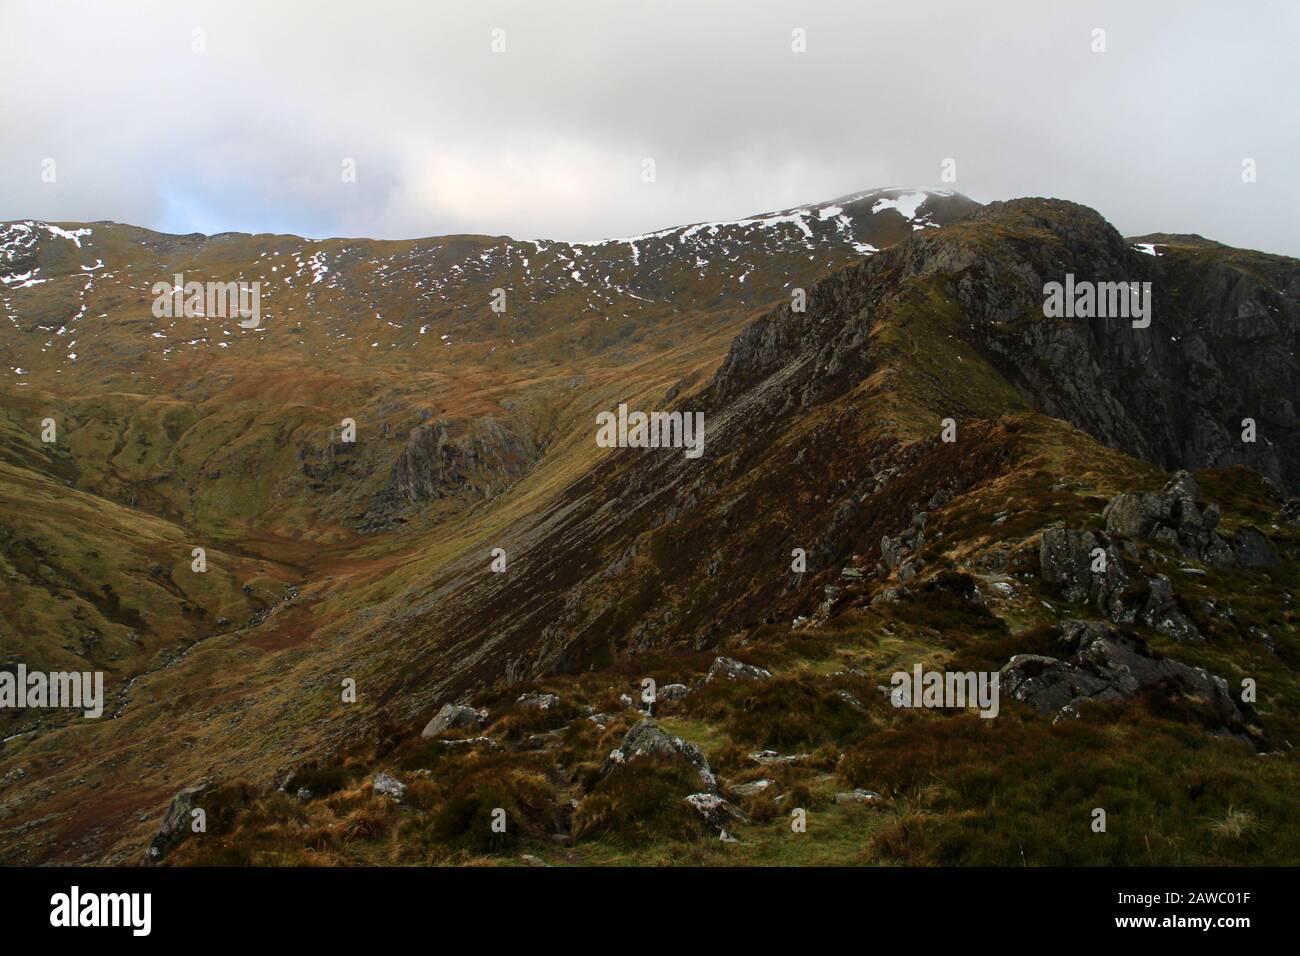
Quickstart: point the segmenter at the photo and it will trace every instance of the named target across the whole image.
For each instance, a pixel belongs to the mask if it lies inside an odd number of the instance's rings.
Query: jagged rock
[[[698,812],[711,827],[723,831],[729,825],[736,821],[747,822],[747,818],[735,807],[714,793],[697,793],[689,795],[683,799]]]
[[[927,503],[927,507],[932,511],[950,502],[954,496],[952,491],[945,488],[941,488],[936,490]]]
[[[881,562],[886,570],[891,570],[899,566],[908,549],[903,543],[901,537],[893,538],[884,535],[881,540]]]
[[[1278,523],[1300,523],[1300,498],[1292,498],[1285,503],[1281,509],[1278,516]]]
[[[161,860],[175,845],[187,837],[191,832],[192,811],[200,807],[201,800],[213,791],[213,780],[205,779],[178,792],[173,798],[163,817],[159,830],[150,843],[147,852],[147,859],[151,861]]]
[[[303,803],[309,802],[316,797],[314,792],[306,788],[298,788],[296,795],[298,800]]]
[[[424,728],[421,734],[422,739],[435,737],[449,729],[480,728],[486,724],[488,716],[487,710],[477,710],[471,707],[449,703],[443,706]]]
[[[1174,595],[1171,583],[1165,576],[1158,576],[1150,580],[1147,601],[1141,613],[1141,618],[1144,623],[1180,642],[1198,641],[1204,639],[1199,631],[1180,609]]]
[[[759,681],[768,679],[772,676],[771,672],[763,668],[747,664],[731,658],[723,657],[717,657],[711,666],[705,678],[706,682],[719,677],[734,680]]]
[[[660,728],[656,722],[650,719],[643,719],[629,729],[618,747],[612,751],[599,772],[599,777],[603,779],[618,766],[647,756],[671,760],[683,759],[696,770],[703,786],[710,791],[716,790],[717,782],[701,749],[695,744],[669,734]]]
[[[375,793],[389,797],[398,803],[402,802],[407,788],[406,785],[387,773],[381,772],[374,775],[372,779],[372,787]]]
[[[674,683],[658,688],[657,693],[657,698],[661,700],[670,702],[682,699],[689,694],[690,690],[686,685],[678,683]]]
[[[1016,655],[1000,670],[1000,689],[1044,714],[1055,713],[1058,719],[1077,715],[1079,703],[1089,700],[1113,700],[1132,696],[1142,689],[1158,684],[1206,701],[1225,726],[1236,731],[1245,725],[1250,715],[1234,701],[1223,678],[1175,661],[1153,657],[1140,642],[1117,632],[1101,621],[1064,620],[1059,639],[1065,659],[1041,655]]]
[[[900,581],[905,582],[912,580],[926,564],[919,556],[912,555],[904,559],[904,560],[899,566],[897,576]]]
[[[1133,611],[1124,607],[1123,596],[1128,580],[1119,550],[1102,536],[1087,531],[1050,528],[1042,533],[1039,554],[1042,579],[1045,583],[1059,588],[1066,601],[1090,604],[1115,621],[1131,620]],[[1105,571],[1094,571],[1094,551],[1097,547],[1105,552]]]
[[[601,727],[607,726],[613,719],[613,715],[606,713],[597,713],[586,716],[586,719],[596,724]]]
[[[838,804],[859,804],[874,803],[880,800],[880,795],[873,791],[858,788],[851,791],[835,793],[835,802]]]
[[[1159,492],[1128,492],[1115,496],[1102,511],[1108,533],[1128,538],[1146,539],[1174,546],[1182,553],[1211,565],[1252,567],[1276,563],[1278,557],[1265,537],[1253,528],[1241,528],[1233,544],[1229,544],[1217,530],[1221,515],[1217,504],[1198,504],[1199,485],[1187,471],[1178,471]]]

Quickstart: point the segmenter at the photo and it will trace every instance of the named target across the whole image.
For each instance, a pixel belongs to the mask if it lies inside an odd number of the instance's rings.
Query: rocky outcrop
[[[1131,611],[1125,608],[1123,595],[1129,581],[1118,548],[1104,536],[1086,531],[1051,528],[1042,533],[1039,554],[1043,583],[1059,588],[1066,601],[1089,604],[1113,620],[1131,619]]]
[[[1195,625],[1180,607],[1174,594],[1171,583],[1167,577],[1160,575],[1151,579],[1148,583],[1148,594],[1146,602],[1141,611],[1140,618],[1142,622],[1179,642],[1200,641],[1203,637]]]
[[[1219,533],[1220,510],[1217,505],[1200,501],[1200,488],[1194,477],[1186,471],[1178,471],[1159,492],[1131,492],[1118,495],[1110,501],[1103,512],[1107,532],[1131,539],[1141,539],[1174,546],[1185,555],[1215,566],[1257,567],[1277,563],[1276,553],[1263,535],[1255,529],[1247,527],[1239,530],[1231,543]]]
[[[657,699],[662,701],[673,702],[683,699],[689,694],[689,689],[686,685],[679,683],[671,683],[658,688],[657,693]]]
[[[502,492],[535,464],[539,451],[531,437],[511,429],[492,417],[485,417],[466,424],[454,424],[443,421],[418,425],[411,429],[405,446],[393,466],[386,485],[379,497],[379,505],[392,509],[459,494],[467,494],[477,498],[490,498]]]
[[[695,744],[669,734],[651,719],[643,719],[629,729],[618,747],[612,751],[599,772],[601,779],[614,771],[618,766],[648,757],[671,761],[682,760],[695,769],[702,785],[710,792],[716,791],[717,781],[701,749]]]
[[[1013,656],[1000,671],[1000,689],[1044,714],[1052,714],[1057,719],[1079,716],[1079,706],[1088,701],[1108,701],[1131,697],[1145,689],[1159,686],[1168,694],[1183,694],[1198,699],[1206,705],[1224,731],[1242,734],[1252,718],[1246,704],[1239,704],[1232,695],[1225,680],[1202,669],[1151,655],[1139,640],[1116,631],[1103,622],[1070,619],[1062,623],[1059,638],[1061,657],[1027,654]]]

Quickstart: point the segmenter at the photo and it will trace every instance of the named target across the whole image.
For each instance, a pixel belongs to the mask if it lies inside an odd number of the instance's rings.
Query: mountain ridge
[[[1292,474],[1285,403],[1294,395],[1298,266],[1240,250],[1173,243],[1138,250],[1094,211],[1064,201],[1028,199],[986,206],[936,228],[890,215],[897,241],[865,258],[832,251],[809,265],[797,223],[739,229],[788,232],[793,245],[766,245],[762,295],[720,309],[716,273],[676,261],[641,341],[563,347],[577,320],[562,302],[504,366],[484,346],[519,326],[486,327],[437,369],[367,358],[369,334],[324,374],[268,336],[232,370],[194,360],[130,399],[116,393],[122,371],[106,362],[98,388],[53,405],[68,428],[67,448],[43,449],[32,436],[44,400],[33,392],[0,419],[5,514],[0,582],[32,636],[21,652],[39,662],[64,629],[94,627],[100,641],[59,652],[113,670],[114,692],[134,674],[123,712],[108,726],[39,726],[0,750],[0,795],[16,838],[5,860],[134,859],[157,832],[156,819],[132,817],[202,776],[218,777],[224,817],[212,840],[186,841],[177,859],[260,861],[263,815],[293,834],[287,853],[356,862],[381,852],[444,860],[461,839],[437,828],[410,844],[381,836],[313,839],[276,789],[291,772],[327,791],[302,810],[348,833],[358,813],[394,823],[369,772],[430,770],[417,804],[436,824],[488,774],[523,789],[485,791],[545,844],[549,825],[603,853],[625,776],[596,767],[640,717],[617,697],[646,674],[696,688],[665,715],[670,728],[702,744],[733,800],[754,771],[745,749],[818,749],[817,771],[782,770],[781,792],[875,785],[897,808],[920,797],[908,773],[881,759],[898,740],[922,751],[963,725],[959,716],[911,721],[880,707],[874,683],[913,660],[1001,668],[1022,652],[1078,667],[1046,634],[1081,640],[1072,620],[1099,620],[1086,645],[1112,654],[1156,652],[1216,675],[1262,674],[1280,690],[1256,715],[1203,708],[1157,690],[1050,733],[1026,710],[998,732],[1056,753],[1096,725],[1182,747],[1187,721],[1271,754],[1296,724],[1296,531],[1278,478]],[[1156,346],[1126,324],[1044,319],[1042,284],[1072,269],[1099,280],[1166,280],[1178,293],[1154,311],[1151,329],[1181,340]],[[596,449],[593,415],[616,404],[705,412],[707,441],[699,462],[651,449]],[[64,542],[22,515],[27,487],[60,504],[59,481],[135,515],[167,515],[177,530],[152,532],[161,544],[81,516],[78,541]],[[119,606],[80,594],[66,620],[39,617],[82,553],[115,554],[125,540],[142,553],[111,558]],[[445,705],[485,707],[493,755],[447,757],[418,733]],[[892,837],[884,819],[869,860],[945,859],[924,832],[963,826],[944,814]],[[771,674],[746,697],[704,679],[714,655],[741,655]],[[191,648],[184,628],[133,628],[112,618],[124,598],[147,619],[227,619]],[[223,577],[207,595],[191,588],[185,534],[209,538]],[[1074,565],[1099,540],[1124,575],[1096,592]],[[1260,405],[1260,447],[1234,451],[1226,423]],[[1121,495],[1137,495],[1150,520],[1121,528],[1102,514]],[[104,816],[77,811],[86,777],[113,792]],[[1168,491],[1162,467],[1198,469],[1196,490]],[[692,842],[700,834],[675,816],[648,831]],[[517,695],[557,693],[564,705],[541,715]],[[1274,792],[1235,750],[1216,758]],[[325,278],[278,287],[297,306]],[[158,768],[146,793],[114,778],[144,771]],[[361,438],[350,448],[336,430],[350,412]],[[686,240],[740,242],[701,224]],[[361,689],[356,705],[337,700],[344,677]],[[1048,839],[1059,862],[1083,852]],[[39,786],[16,771],[38,764],[46,774]],[[807,311],[795,311],[790,289],[802,282]],[[133,362],[162,362],[161,353],[134,350]],[[493,548],[505,550],[506,571],[491,569]],[[806,552],[806,571],[791,568],[793,549]],[[685,785],[665,767],[667,794]]]

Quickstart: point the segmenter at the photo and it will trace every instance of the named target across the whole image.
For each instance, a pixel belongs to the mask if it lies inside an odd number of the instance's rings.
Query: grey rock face
[[[187,837],[191,832],[192,812],[200,807],[202,799],[213,790],[213,781],[205,779],[196,784],[181,790],[174,797],[165,813],[158,832],[149,845],[146,856],[149,861],[159,861],[177,844]]]
[[[1040,545],[1040,562],[1043,581],[1060,589],[1066,600],[1073,602],[1086,602],[1113,620],[1131,619],[1131,611],[1124,606],[1123,593],[1129,581],[1118,548],[1104,537],[1085,531],[1054,528],[1043,532]],[[1094,570],[1104,560],[1104,570]]]
[[[486,724],[488,714],[487,710],[478,710],[464,705],[446,704],[439,711],[426,725],[421,733],[421,738],[433,738],[450,729],[481,728]]]
[[[501,493],[533,466],[540,452],[530,437],[515,431],[490,416],[466,423],[437,422],[418,425],[411,429],[406,444],[391,468],[388,481],[376,500],[376,527],[382,526],[382,518],[421,502],[462,494],[477,498],[489,498]]]

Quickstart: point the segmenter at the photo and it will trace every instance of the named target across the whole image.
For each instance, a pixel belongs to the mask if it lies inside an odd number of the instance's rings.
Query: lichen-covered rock
[[[1201,641],[1203,637],[1192,621],[1182,611],[1175,597],[1171,583],[1167,577],[1162,575],[1151,579],[1146,603],[1141,612],[1141,620],[1148,625],[1180,642]]]
[[[841,804],[869,804],[878,802],[880,799],[880,795],[874,791],[858,788],[851,791],[835,793],[835,802]]]
[[[703,752],[697,745],[667,733],[652,719],[643,719],[629,729],[617,748],[612,751],[599,772],[599,777],[603,778],[620,765],[649,757],[667,760],[683,760],[696,770],[702,785],[709,791],[717,790],[717,780],[710,768]]]
[[[708,825],[723,832],[728,826],[737,821],[747,822],[747,819],[741,811],[716,794],[710,792],[691,794],[684,798],[685,802],[698,812]]]
[[[374,775],[372,779],[372,787],[375,793],[388,797],[399,803],[403,800],[407,788],[406,785],[387,773],[381,772]]]
[[[738,797],[747,797],[756,795],[764,792],[775,785],[775,781],[767,779],[758,780],[736,785],[731,788],[731,792]]]
[[[1114,497],[1102,512],[1108,534],[1131,539],[1145,539],[1173,546],[1185,555],[1215,566],[1257,567],[1276,563],[1278,558],[1265,536],[1255,529],[1247,527],[1240,529],[1231,543],[1217,531],[1221,515],[1217,504],[1199,502],[1200,488],[1194,477],[1185,470],[1173,475],[1160,492],[1125,492]]]

